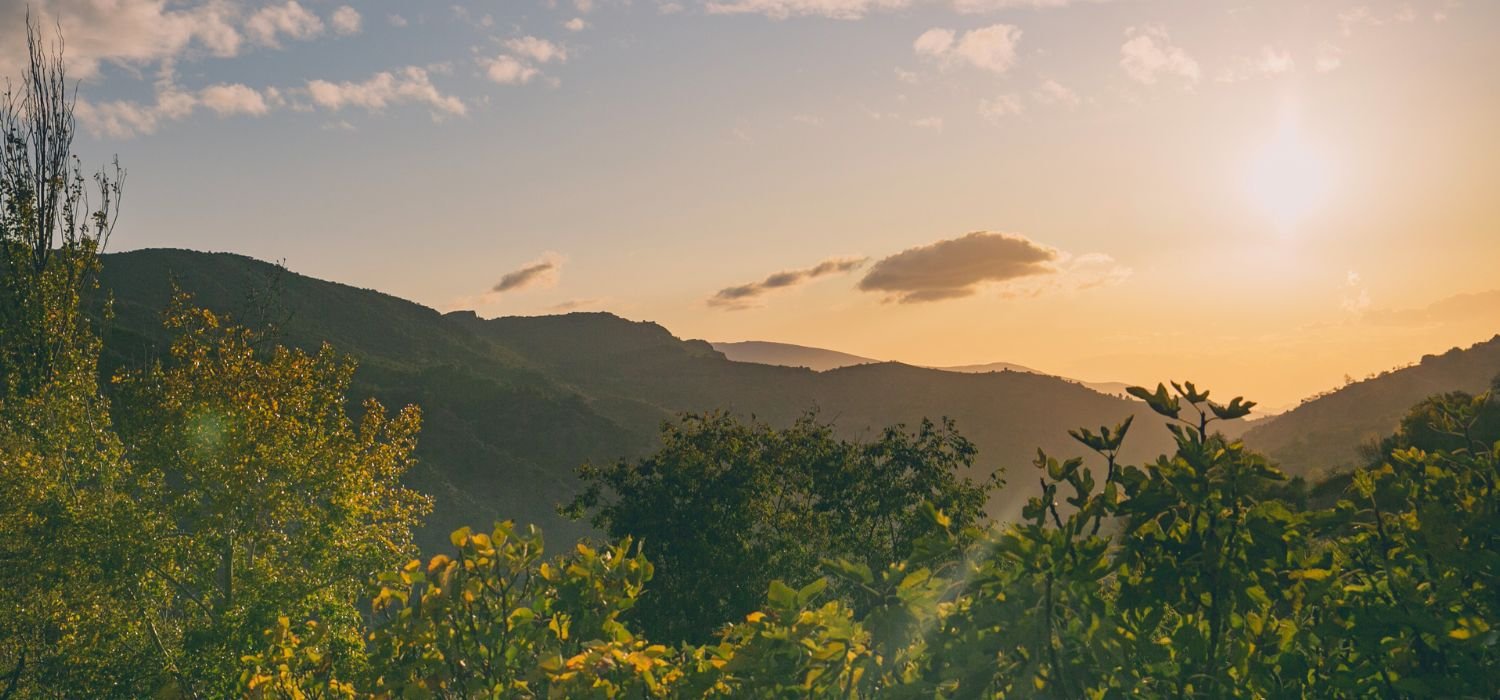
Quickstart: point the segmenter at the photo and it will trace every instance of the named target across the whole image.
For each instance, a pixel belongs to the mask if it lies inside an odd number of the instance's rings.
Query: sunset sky
[[[1085,380],[1149,382],[1181,377],[1273,406],[1500,332],[1500,3],[1481,0],[1414,2],[1219,2],[1212,0],[523,0],[443,2],[32,0],[32,12],[61,25],[80,92],[81,151],[95,162],[117,153],[130,174],[114,250],[177,246],[283,260],[292,271],[391,293],[444,310],[474,308],[483,316],[601,310],[661,323],[683,338],[784,341],[927,365],[1009,361]],[[0,0],[0,69],[15,77],[24,2]]]

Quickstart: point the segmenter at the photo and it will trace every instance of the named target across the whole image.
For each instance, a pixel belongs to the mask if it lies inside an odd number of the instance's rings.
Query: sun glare
[[[1268,217],[1279,233],[1288,234],[1296,231],[1301,223],[1323,204],[1328,191],[1330,175],[1327,162],[1318,151],[1307,143],[1294,125],[1284,123],[1274,138],[1261,149],[1251,161],[1247,179],[1247,192],[1254,205]]]

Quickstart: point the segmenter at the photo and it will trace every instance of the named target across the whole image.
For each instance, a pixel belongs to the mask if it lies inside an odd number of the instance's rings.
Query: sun
[[[1252,202],[1271,222],[1280,234],[1291,234],[1326,201],[1330,183],[1330,171],[1327,161],[1317,149],[1307,142],[1294,124],[1283,123],[1273,138],[1252,157],[1246,179],[1247,193]]]

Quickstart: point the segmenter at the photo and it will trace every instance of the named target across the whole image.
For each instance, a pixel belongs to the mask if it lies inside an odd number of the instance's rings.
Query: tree
[[[141,488],[111,428],[108,404],[99,393],[97,370],[99,343],[84,304],[94,287],[99,259],[117,217],[123,172],[118,167],[93,177],[93,194],[71,147],[74,130],[72,93],[65,74],[61,43],[48,45],[28,17],[26,70],[18,86],[8,85],[0,100],[0,641],[0,697],[38,687],[100,688],[102,694],[135,695],[148,690],[134,684],[124,671],[142,660],[149,645],[147,627],[139,622],[133,595],[151,585],[135,575],[136,545],[156,522],[138,507],[133,495]]]
[[[845,557],[878,568],[911,555],[913,544],[932,527],[921,511],[925,502],[944,510],[962,526],[981,520],[986,495],[996,482],[977,484],[962,475],[971,468],[975,450],[947,421],[940,426],[926,421],[914,433],[895,426],[867,444],[834,439],[831,426],[807,414],[783,431],[758,421],[743,422],[723,413],[685,416],[662,427],[662,447],[650,457],[603,466],[585,465],[579,472],[588,487],[569,507],[574,515],[591,514],[593,523],[614,538],[634,537],[656,564],[657,574],[633,614],[643,630],[654,639],[704,641],[725,623],[754,610],[773,578],[803,586],[816,578],[820,560]]]
[[[318,620],[330,643],[329,662],[349,666],[360,664],[364,650],[356,602],[366,581],[415,554],[411,530],[430,507],[428,499],[399,484],[411,462],[421,418],[413,406],[390,418],[377,401],[366,401],[361,419],[351,419],[344,403],[355,364],[326,345],[315,354],[279,347],[257,354],[255,333],[192,304],[180,294],[166,315],[166,325],[176,333],[165,362],[117,377],[121,434],[131,462],[147,466],[163,486],[146,495],[144,503],[170,523],[151,537],[150,572],[168,583],[158,604],[163,640],[161,661],[182,691],[219,695],[238,682],[238,659],[280,615]]]

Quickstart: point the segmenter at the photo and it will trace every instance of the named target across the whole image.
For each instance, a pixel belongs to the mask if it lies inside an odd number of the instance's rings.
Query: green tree
[[[99,688],[100,694],[138,695],[149,690],[135,684],[128,669],[145,659],[150,630],[138,620],[140,596],[149,594],[151,584],[137,575],[138,543],[157,521],[137,506],[134,496],[141,487],[110,427],[109,406],[99,392],[97,369],[99,343],[85,308],[118,208],[122,170],[102,171],[89,182],[72,152],[73,103],[60,46],[48,45],[28,20],[26,69],[17,87],[0,94],[0,697],[41,688]]]
[[[922,511],[924,502],[937,506],[962,526],[981,520],[987,493],[997,481],[976,483],[964,475],[972,466],[975,448],[947,423],[924,422],[916,431],[889,428],[876,440],[861,443],[835,439],[832,426],[807,415],[782,431],[758,421],[743,422],[723,413],[685,416],[663,427],[661,449],[647,458],[603,466],[585,465],[579,472],[588,488],[569,506],[574,514],[591,513],[593,523],[614,538],[634,537],[657,565],[657,575],[633,613],[641,628],[657,640],[706,642],[719,627],[754,610],[774,578],[805,586],[816,578],[820,560],[845,557],[878,569],[911,555],[913,544],[931,528]],[[857,588],[839,591],[857,597]]]
[[[376,401],[366,401],[360,420],[351,419],[345,399],[355,363],[326,346],[313,355],[279,346],[258,354],[255,333],[192,304],[180,294],[166,315],[166,324],[175,334],[167,359],[151,367],[119,376],[119,430],[132,463],[148,466],[163,485],[144,501],[170,523],[151,537],[150,572],[168,583],[160,606],[163,664],[172,671],[180,690],[217,696],[238,682],[238,659],[280,615],[318,620],[330,645],[329,662],[358,665],[364,651],[357,601],[366,580],[413,555],[412,529],[429,507],[428,499],[400,485],[400,478],[411,465],[420,419],[413,406],[390,418]]]

